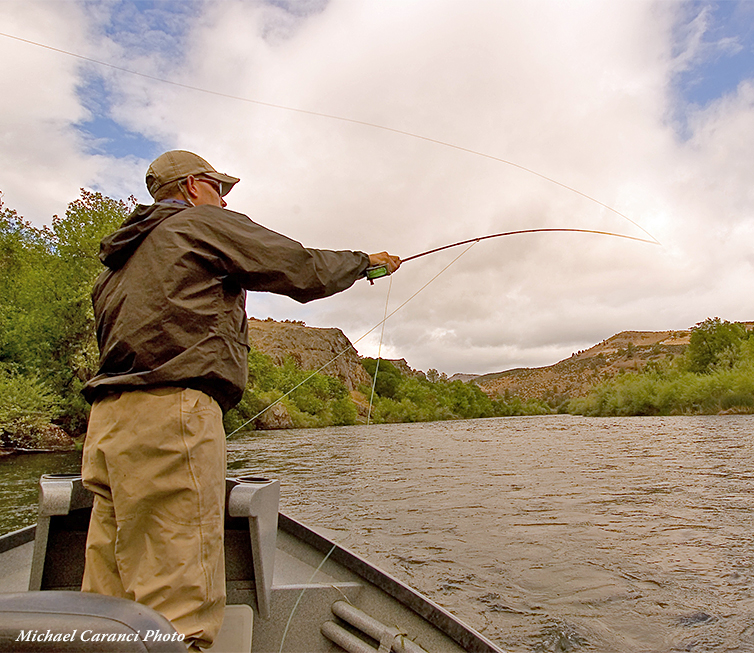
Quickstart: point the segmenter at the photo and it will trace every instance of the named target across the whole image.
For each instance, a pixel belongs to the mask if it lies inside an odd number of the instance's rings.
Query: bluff
[[[348,339],[340,329],[307,327],[303,322],[278,322],[271,319],[261,320],[249,318],[249,337],[251,345],[259,351],[270,356],[276,364],[281,365],[287,358],[291,358],[299,368],[317,370],[329,363],[320,373],[340,378],[350,391],[356,391],[361,384],[371,385],[371,379],[361,364],[361,359]]]

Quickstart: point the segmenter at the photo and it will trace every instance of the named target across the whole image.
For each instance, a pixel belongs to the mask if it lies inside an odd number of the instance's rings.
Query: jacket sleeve
[[[270,292],[288,296],[302,303],[329,296],[347,289],[361,276],[369,264],[369,256],[363,252],[343,250],[339,251],[306,248],[299,243],[253,222],[245,215],[217,207],[205,205],[183,212],[187,215],[197,212],[207,219],[196,221],[191,227],[204,231],[200,235],[208,252],[222,272],[248,290]]]

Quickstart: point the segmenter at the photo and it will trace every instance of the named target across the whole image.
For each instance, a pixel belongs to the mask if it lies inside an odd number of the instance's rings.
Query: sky
[[[589,234],[532,234],[493,239],[408,262],[388,280],[360,281],[343,294],[302,305],[284,297],[250,293],[248,315],[342,329],[363,355],[405,358],[414,369],[482,373],[552,364],[623,330],[683,330],[709,317],[754,321],[754,1],[536,0],[266,0],[148,1],[0,0],[0,188],[3,204],[39,226],[62,213],[82,188],[150,203],[143,178],[150,161],[167,149],[191,149],[219,170],[242,179],[227,198],[229,207],[310,247],[388,252],[405,257],[452,242],[517,229],[570,228],[607,231],[660,241],[658,245]],[[382,316],[398,309],[380,329]]]

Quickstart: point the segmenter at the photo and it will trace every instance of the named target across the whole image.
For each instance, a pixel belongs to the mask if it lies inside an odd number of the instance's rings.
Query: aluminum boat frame
[[[225,531],[227,605],[225,622],[211,653],[413,653],[504,653],[501,648],[420,593],[320,533],[278,512],[280,488],[278,480],[243,477],[227,479]],[[167,651],[185,650],[167,621],[152,610],[129,601],[79,592],[84,563],[84,549],[92,501],[79,476],[49,474],[41,478],[38,524],[0,537],[0,651]],[[93,632],[119,632],[122,646],[91,642]],[[48,632],[62,637],[64,630],[79,637],[76,645],[41,641]],[[163,632],[153,641],[128,641],[126,633]],[[88,633],[86,642],[80,639],[83,631]]]

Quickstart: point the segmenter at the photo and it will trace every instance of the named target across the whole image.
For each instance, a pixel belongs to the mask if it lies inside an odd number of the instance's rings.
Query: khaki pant
[[[81,590],[134,600],[155,609],[170,620],[189,646],[210,647],[222,624],[225,600],[223,528],[225,489],[226,453],[221,409],[213,399],[198,390],[178,388],[158,388],[141,391],[131,391],[107,396],[92,407],[82,464],[83,483],[95,496],[86,549],[86,566]]]

